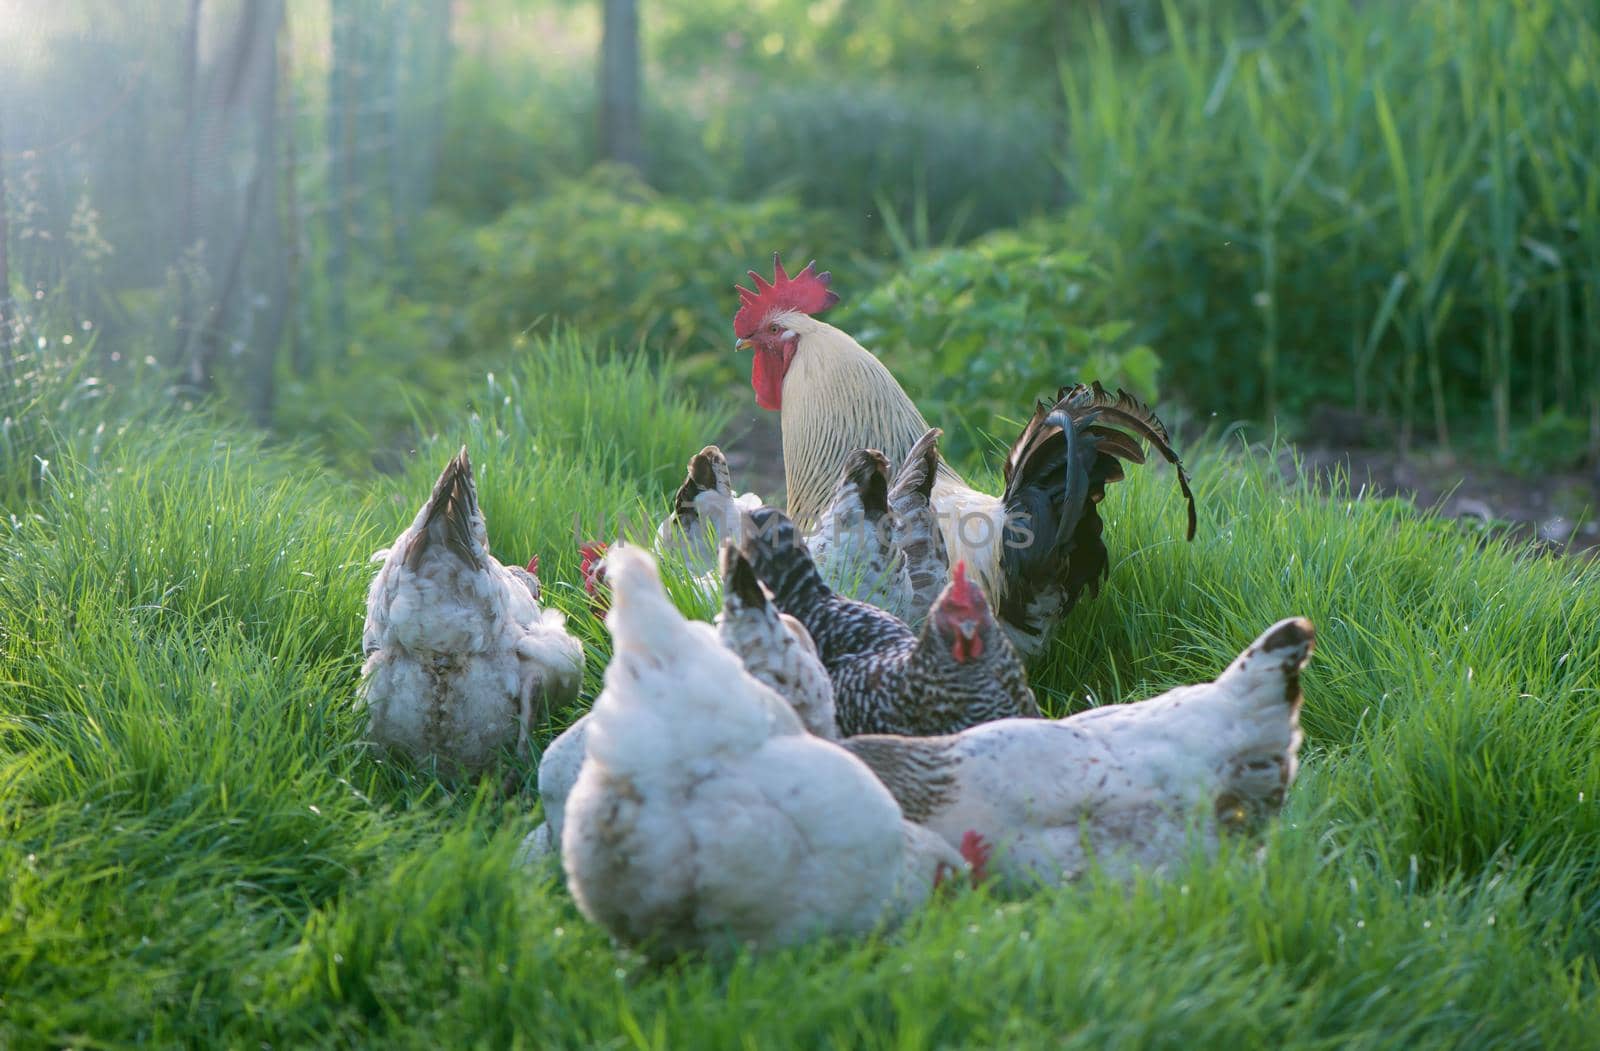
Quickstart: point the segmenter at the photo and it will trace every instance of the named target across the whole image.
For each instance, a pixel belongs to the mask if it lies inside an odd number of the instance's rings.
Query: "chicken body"
[[[1094,862],[1114,877],[1125,877],[1135,869],[1158,870],[1185,857],[1197,832],[1203,846],[1213,851],[1222,832],[1249,828],[1278,811],[1296,772],[1299,743],[1300,673],[1314,646],[1314,632],[1309,620],[1291,618],[1269,628],[1212,683],[1181,687],[1143,702],[1103,706],[1062,720],[1007,719],[936,739],[865,735],[845,742],[889,787],[907,815],[957,845],[969,830],[976,830],[996,849],[989,871],[1006,885],[1075,880]]]
[[[623,942],[663,956],[690,949],[781,946],[828,933],[859,933],[893,920],[926,899],[942,872],[966,868],[960,853],[938,837],[905,821],[890,794],[864,766],[839,746],[809,735],[788,703],[749,675],[708,625],[684,620],[664,593],[649,555],[621,546],[607,558],[614,600],[607,619],[616,650],[589,720],[585,761],[568,801],[560,845],[568,883],[582,912]]]
[[[931,497],[950,562],[965,561],[973,570],[1020,651],[1029,656],[1039,651],[1085,588],[1096,588],[1109,563],[1096,507],[1107,485],[1122,478],[1122,462],[1144,463],[1141,441],[1148,441],[1177,466],[1180,485],[1189,502],[1188,536],[1194,536],[1195,512],[1187,478],[1162,424],[1149,409],[1124,393],[1110,394],[1097,386],[1062,388],[1052,404],[1041,404],[1007,456],[1005,491],[998,497],[969,487],[947,464],[940,464]],[[776,381],[782,397],[766,406],[780,410],[789,514],[803,530],[813,527],[845,462],[856,448],[879,448],[891,463],[900,463],[929,428],[925,419],[885,366],[848,334],[802,311],[788,308],[781,293],[747,306],[740,316],[774,305],[751,334],[737,333],[757,354],[756,369],[768,389]]]
[[[807,732],[827,740],[839,739],[831,682],[808,632],[797,620],[777,610],[746,560],[731,543],[724,545],[721,557],[723,608],[715,623],[717,638],[727,650],[737,656],[746,671],[789,703]],[[525,862],[555,851],[559,846],[566,803],[581,768],[586,749],[589,715],[584,715],[555,739],[541,757],[538,772],[538,788],[546,820],[525,840],[520,860]]]
[[[760,496],[750,493],[738,494],[733,489],[730,466],[719,447],[713,445],[705,447],[689,461],[686,479],[675,495],[673,512],[658,525],[655,546],[657,554],[677,556],[698,576],[716,573],[718,546],[723,539],[736,541],[740,538],[741,513],[761,506]]]
[[[975,586],[968,586],[961,569],[935,602],[919,634],[886,611],[835,593],[823,580],[790,520],[774,509],[764,508],[750,514],[743,551],[780,609],[798,619],[809,632],[832,682],[838,726],[843,734],[882,733],[924,735],[951,733],[992,719],[1039,714],[1018,657]]]
[[[362,645],[366,656],[360,693],[369,711],[369,739],[421,761],[435,760],[443,773],[472,775],[486,768],[507,745],[524,749],[535,714],[570,702],[576,697],[585,663],[581,643],[566,631],[562,614],[539,607],[537,580],[524,570],[504,566],[491,556],[465,448],[445,468],[415,520],[382,555],[383,563],[370,588]]]
[[[934,474],[940,462],[936,443],[941,433],[935,429],[923,435],[896,471],[878,450],[858,449],[848,459],[807,545],[819,570],[832,589],[876,605],[913,624],[919,624],[947,578],[948,566],[931,499]],[[673,512],[656,527],[656,554],[683,559],[701,593],[714,596],[718,580],[708,567],[719,538],[737,541],[742,537],[742,513],[761,506],[759,496],[735,493],[727,459],[717,446],[706,446],[690,460],[685,481],[675,495]]]

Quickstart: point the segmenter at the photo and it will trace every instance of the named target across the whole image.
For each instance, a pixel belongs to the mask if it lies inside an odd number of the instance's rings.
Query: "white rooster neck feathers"
[[[800,347],[785,378],[783,408],[781,417],[789,514],[801,529],[811,529],[832,496],[842,462],[856,449],[879,449],[893,465],[902,463],[914,444],[931,428],[885,366],[848,334],[808,315],[792,312],[780,315],[778,322],[800,334]],[[941,475],[956,478],[948,465],[941,465]]]

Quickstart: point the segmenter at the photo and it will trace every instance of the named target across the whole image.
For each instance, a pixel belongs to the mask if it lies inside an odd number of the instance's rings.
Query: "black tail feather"
[[[1002,551],[1002,571],[1010,581],[1063,586],[1068,609],[1085,587],[1094,592],[1110,566],[1096,505],[1104,498],[1106,486],[1124,478],[1123,463],[1144,464],[1147,459],[1139,441],[1150,442],[1177,471],[1180,488],[1187,502],[1187,538],[1193,540],[1198,517],[1188,476],[1170,441],[1166,428],[1150,408],[1121,389],[1112,395],[1097,382],[1061,389],[1053,406],[1040,404],[1012,448],[1005,466],[1008,541]],[[1027,620],[1027,607],[1039,587],[1008,587],[1001,616],[1014,624]]]
[[[1186,539],[1193,541],[1197,527],[1197,509],[1188,474],[1173,446],[1165,425],[1148,406],[1120,388],[1114,395],[1106,391],[1097,380],[1087,388],[1080,384],[1069,391],[1057,403],[1064,401],[1075,403],[1068,408],[1068,415],[1075,420],[1095,418],[1100,424],[1107,424],[1131,431],[1154,446],[1168,462],[1175,467],[1181,491],[1187,502],[1187,520]]]

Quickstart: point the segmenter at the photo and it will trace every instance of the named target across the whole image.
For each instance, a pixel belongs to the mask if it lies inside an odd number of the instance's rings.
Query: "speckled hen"
[[[1289,618],[1264,631],[1214,682],[1181,687],[1139,703],[1108,705],[1059,720],[1007,719],[944,737],[861,736],[844,743],[888,785],[908,817],[931,828],[955,845],[975,830],[995,849],[988,871],[1004,885],[1075,880],[1094,861],[1115,878],[1139,869],[1158,871],[1184,858],[1194,843],[1213,850],[1224,832],[1250,829],[1277,812],[1296,773],[1299,743],[1300,674],[1315,644],[1311,622]]]
[[[504,566],[491,555],[465,447],[448,463],[415,519],[390,548],[375,555],[383,563],[370,588],[363,640],[364,662],[360,692],[369,712],[368,736],[374,743],[435,764],[444,776],[476,775],[512,745],[523,752],[536,714],[573,701],[583,675],[583,645],[566,631],[562,614],[538,605],[538,580],[526,569]]]

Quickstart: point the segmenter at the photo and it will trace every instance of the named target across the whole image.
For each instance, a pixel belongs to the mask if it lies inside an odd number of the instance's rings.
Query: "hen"
[[[980,590],[968,581],[963,564],[957,563],[952,580],[934,603],[919,634],[885,610],[836,594],[823,580],[791,522],[782,512],[764,507],[750,514],[745,530],[744,553],[780,609],[798,619],[810,633],[833,683],[836,715],[842,734],[880,733],[926,735],[950,733],[993,719],[1039,714],[1017,654],[992,616]]]
[[[370,588],[363,640],[364,663],[360,692],[370,713],[369,739],[420,760],[435,760],[444,773],[472,775],[486,768],[508,744],[524,752],[534,717],[575,699],[584,668],[583,645],[566,631],[561,612],[539,608],[537,579],[525,569],[504,566],[491,555],[465,447],[448,463],[415,519],[390,548],[373,556],[384,561]]]
[[[1181,687],[1144,702],[1103,706],[1062,720],[1010,719],[935,738],[861,736],[844,743],[888,785],[907,816],[957,844],[975,829],[997,850],[990,872],[1004,885],[1077,879],[1093,861],[1114,877],[1125,877],[1135,868],[1158,870],[1185,857],[1193,829],[1212,850],[1223,832],[1248,828],[1277,812],[1296,773],[1299,743],[1300,673],[1315,645],[1311,622],[1289,618],[1263,632],[1213,683]]]
[[[723,608],[716,621],[716,636],[725,648],[737,656],[748,673],[790,703],[808,733],[835,741],[839,736],[835,715],[832,684],[818,657],[811,636],[797,620],[777,610],[746,560],[730,542],[724,545],[721,556]],[[589,715],[585,715],[554,740],[541,757],[538,772],[538,786],[546,821],[526,839],[522,856],[525,861],[552,852],[560,841],[565,804],[583,763]]]
[[[755,494],[738,494],[733,491],[730,467],[721,449],[710,444],[689,460],[685,481],[675,494],[673,511],[658,525],[655,546],[658,555],[675,555],[696,574],[715,573],[718,547],[721,539],[739,540],[742,512],[761,506],[761,499]]]
[[[649,554],[621,545],[607,557],[613,600],[607,619],[615,651],[588,722],[586,758],[566,806],[560,845],[566,878],[581,911],[621,941],[661,957],[688,950],[750,946],[763,950],[821,935],[863,932],[892,921],[925,901],[942,874],[967,868],[962,856],[937,836],[904,820],[892,797],[866,767],[837,745],[808,735],[790,705],[747,673],[706,624],[685,620],[667,598]]]
[[[997,497],[971,488],[947,465],[942,466],[933,489],[933,503],[950,561],[966,560],[1023,654],[1036,654],[1085,589],[1096,589],[1109,564],[1097,507],[1108,485],[1123,478],[1123,463],[1144,463],[1143,440],[1176,466],[1179,485],[1188,503],[1187,537],[1194,538],[1196,514],[1188,479],[1160,420],[1145,405],[1121,391],[1111,395],[1097,384],[1061,388],[1052,403],[1041,403],[1006,457],[1003,493]],[[810,263],[791,279],[775,256],[775,279],[770,283],[751,270],[755,289],[737,288],[742,302],[733,320],[738,348],[754,348],[752,383],[760,406],[780,413],[790,516],[804,529],[814,525],[851,450],[874,447],[897,464],[929,428],[918,409],[882,363],[847,334],[815,317],[838,302],[827,273],[816,273]]]

